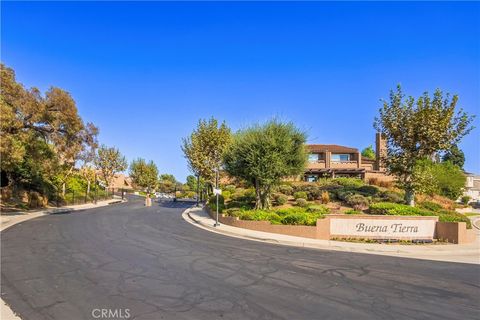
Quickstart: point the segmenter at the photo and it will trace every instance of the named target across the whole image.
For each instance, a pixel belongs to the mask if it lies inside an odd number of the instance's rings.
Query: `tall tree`
[[[128,166],[127,162],[124,156],[120,152],[117,148],[113,147],[109,147],[102,145],[97,152],[97,156],[95,162],[96,166],[100,171],[101,175],[107,186],[110,186],[116,174],[126,170]]]
[[[376,154],[374,150],[373,149],[372,145],[370,145],[362,150],[361,155],[366,158],[374,160],[376,156]]]
[[[146,189],[148,193],[149,193],[157,187],[158,183],[158,171],[157,167],[153,161],[147,162],[141,158],[136,159],[138,160],[133,160],[130,166],[129,175],[135,185],[139,186]]]
[[[0,106],[2,117],[0,132],[2,136],[0,150],[2,159],[1,170],[7,175],[9,183],[22,184],[29,184],[29,187],[45,184],[64,185],[67,178],[72,172],[79,155],[90,141],[96,137],[97,131],[96,127],[92,124],[85,125],[78,113],[75,102],[68,92],[56,87],[50,88],[43,96],[37,88],[26,89],[20,84],[16,82],[15,75],[13,70],[1,64],[1,83]]]
[[[427,91],[416,100],[412,97],[405,98],[400,86],[398,86],[396,91],[391,91],[389,101],[383,101],[383,106],[379,111],[379,115],[374,122],[375,129],[385,135],[387,140],[387,154],[383,161],[390,173],[396,175],[399,183],[405,190],[405,199],[407,203],[413,206],[416,189],[416,183],[414,173],[416,162],[426,159],[434,159],[437,154],[450,149],[451,145],[457,144],[467,134],[473,129],[471,123],[474,117],[469,115],[461,109],[457,110],[458,95],[454,95],[451,99],[449,93],[444,97],[442,91],[437,89],[431,98]]]
[[[456,145],[452,145],[450,149],[443,155],[442,160],[442,161],[446,162],[448,161],[457,166],[463,169],[465,161],[465,156],[463,151],[455,144]]]
[[[291,123],[283,123],[276,120],[272,120],[263,125],[256,125],[240,131],[234,135],[233,142],[229,148],[225,155],[225,170],[232,176],[243,179],[255,187],[256,193],[256,209],[267,209],[271,207],[270,197],[272,189],[274,186],[280,183],[282,178],[299,174],[303,172],[307,159],[307,153],[305,147],[306,135],[297,128]]]
[[[200,120],[196,128],[188,138],[184,138],[182,148],[190,169],[197,177],[198,175],[207,181],[213,184],[215,177],[215,170],[221,168],[223,156],[231,140],[231,131],[224,122],[219,125],[218,121],[212,117],[208,120]]]

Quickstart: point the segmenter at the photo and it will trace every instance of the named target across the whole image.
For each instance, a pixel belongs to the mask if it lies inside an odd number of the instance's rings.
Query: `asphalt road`
[[[480,269],[478,265],[460,264],[295,248],[232,238],[203,230],[183,221],[180,214],[188,204],[165,202],[146,208],[137,200],[128,203],[79,212],[41,217],[12,227],[1,233],[1,297],[24,319],[127,319],[175,319],[421,319],[480,319]],[[111,313],[101,313],[103,309],[109,309]]]

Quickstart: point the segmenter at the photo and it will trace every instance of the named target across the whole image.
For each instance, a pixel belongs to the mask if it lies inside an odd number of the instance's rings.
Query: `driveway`
[[[309,249],[301,249],[232,238],[200,229],[182,220],[180,213],[188,207],[188,203],[159,202],[148,208],[143,207],[141,200],[133,200],[128,203],[67,214],[45,216],[11,227],[1,233],[1,297],[24,319],[321,319],[477,319],[480,312],[480,267],[476,265],[451,263]]]

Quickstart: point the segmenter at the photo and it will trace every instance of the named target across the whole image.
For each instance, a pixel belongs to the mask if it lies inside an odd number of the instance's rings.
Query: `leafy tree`
[[[98,131],[94,125],[90,123],[85,125],[78,113],[75,102],[68,92],[52,86],[43,96],[37,88],[27,89],[17,82],[13,70],[1,64],[1,82],[0,107],[2,118],[0,126],[0,132],[2,137],[0,145],[1,160],[1,169],[8,178],[9,184],[22,185],[27,185],[31,188],[42,189],[53,186],[57,187],[61,185],[65,188],[66,179],[73,173],[75,164],[81,153],[91,141],[96,139]]]
[[[117,148],[113,147],[109,147],[102,145],[97,152],[97,156],[95,160],[95,164],[100,171],[101,175],[107,186],[110,186],[116,174],[126,170],[128,166],[127,162],[124,156],[120,152]]]
[[[373,149],[372,145],[370,145],[362,150],[361,155],[366,158],[374,160],[376,158],[376,154],[374,150]]]
[[[415,191],[431,195],[438,194],[449,198],[453,200],[457,200],[462,195],[466,180],[466,178],[462,170],[457,166],[448,161],[446,162],[436,163],[429,159],[418,160],[414,169],[413,178],[415,185]]]
[[[188,177],[187,175],[187,180],[186,184],[189,188],[192,191],[197,192],[197,177],[193,176],[194,175],[189,175]],[[199,185],[199,190],[203,190],[205,186],[205,182],[203,178],[200,178]]]
[[[453,200],[457,200],[463,193],[466,181],[466,177],[462,169],[456,165],[448,161],[436,164],[436,178],[438,187],[440,194]]]
[[[154,162],[150,161],[148,164],[144,159],[140,158],[136,160],[133,160],[130,166],[129,175],[135,185],[142,187],[147,189],[147,192],[149,192],[157,187],[158,181],[158,170]]]
[[[302,173],[307,159],[307,153],[304,146],[306,139],[306,135],[298,129],[291,123],[283,123],[276,120],[272,120],[263,125],[256,125],[240,131],[234,135],[233,142],[229,148],[225,156],[225,170],[232,176],[243,179],[253,185],[256,191],[256,209],[267,209],[271,207],[270,198],[272,188],[280,183],[282,178],[295,175]]]
[[[448,161],[457,166],[460,168],[464,167],[465,160],[465,156],[462,150],[455,144],[456,145],[452,145],[450,149],[443,155],[442,160],[444,162]]]
[[[417,182],[415,181],[414,170],[418,161],[428,158],[433,159],[439,153],[450,149],[451,145],[456,144],[474,128],[470,125],[474,118],[461,110],[456,110],[458,96],[454,95],[451,99],[448,94],[444,97],[442,91],[437,89],[432,97],[426,92],[416,100],[412,97],[405,98],[400,86],[398,86],[396,91],[391,91],[389,101],[383,101],[383,106],[379,111],[379,117],[375,118],[374,127],[386,137],[387,143],[387,154],[382,160],[391,174],[396,174],[398,183],[405,189],[405,201],[413,207]]]
[[[208,120],[200,120],[195,130],[191,133],[190,137],[183,139],[182,151],[183,151],[186,159],[187,159],[190,170],[196,175],[198,175],[207,181],[213,184],[215,177],[215,170],[221,168],[223,156],[231,140],[231,132],[224,121],[220,126],[216,119],[212,118]]]
[[[161,174],[159,178],[159,183],[158,188],[160,192],[169,193],[170,193],[174,192],[175,188],[176,187],[178,183],[175,178],[174,175],[170,174]]]

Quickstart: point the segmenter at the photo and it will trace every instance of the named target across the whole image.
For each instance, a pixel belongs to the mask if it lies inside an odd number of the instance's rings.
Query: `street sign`
[[[222,190],[220,189],[218,189],[214,188],[213,191],[214,195],[218,195],[216,194],[221,195],[222,194]]]

